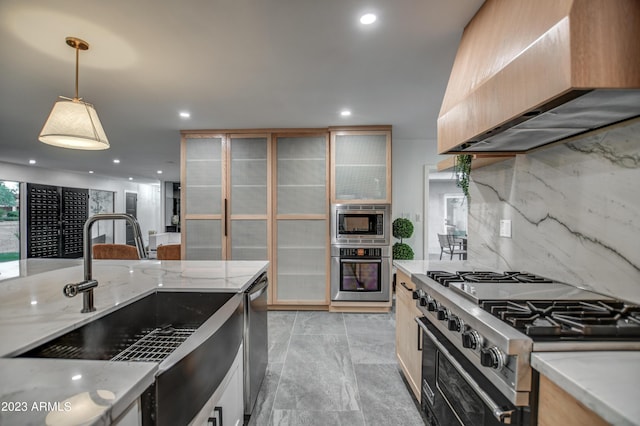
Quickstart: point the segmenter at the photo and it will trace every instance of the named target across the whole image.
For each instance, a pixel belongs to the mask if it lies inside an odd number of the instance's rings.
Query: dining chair
[[[139,260],[138,249],[134,246],[123,244],[116,244],[101,243],[93,245],[93,259],[110,259],[133,260]]]
[[[165,245],[161,245],[157,247],[157,259],[162,260],[181,260],[181,244],[167,244]]]
[[[458,255],[461,261],[463,256],[467,253],[466,249],[459,248],[457,243],[453,235],[445,234],[438,234],[438,238],[441,248],[440,259],[441,261],[443,253],[446,253],[450,255],[450,260],[452,260],[454,255]]]

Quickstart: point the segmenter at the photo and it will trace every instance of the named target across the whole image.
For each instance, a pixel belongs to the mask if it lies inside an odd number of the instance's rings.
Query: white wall
[[[400,217],[408,217],[414,224],[414,235],[409,239],[404,241],[412,247],[416,259],[422,259],[424,255],[423,250],[423,241],[425,217],[424,204],[425,177],[424,166],[435,169],[435,166],[440,159],[437,153],[437,140],[399,139],[394,138],[392,148],[392,192],[393,196],[392,205],[393,219]]]
[[[0,162],[0,180],[5,180],[34,183],[47,185],[94,189],[115,192],[114,212],[125,212],[125,191],[138,193],[138,218],[145,242],[148,245],[148,230],[164,230],[162,223],[162,213],[160,191],[160,182],[153,184],[131,182],[124,180],[119,180],[88,174],[83,174],[8,163]],[[125,225],[123,221],[116,221],[115,237],[116,243],[125,243]]]
[[[428,244],[429,250],[429,254],[440,254],[440,246],[437,235],[439,233],[445,233],[444,223],[445,215],[444,198],[445,194],[462,193],[461,189],[457,187],[455,181],[449,180],[437,180],[433,179],[428,183],[430,184],[429,197],[429,216],[428,231],[429,239]]]

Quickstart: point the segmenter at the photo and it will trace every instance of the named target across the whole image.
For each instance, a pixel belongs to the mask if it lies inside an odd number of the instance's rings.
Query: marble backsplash
[[[497,270],[521,270],[535,273],[582,288],[640,304],[640,120],[634,120],[625,125],[614,126],[573,141],[472,171],[471,198],[469,217],[469,259]],[[499,237],[499,219],[510,219],[512,223],[512,238]]]

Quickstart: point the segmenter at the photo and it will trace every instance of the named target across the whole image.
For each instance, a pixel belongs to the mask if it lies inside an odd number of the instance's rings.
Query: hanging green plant
[[[467,154],[461,155],[456,155],[454,165],[454,172],[456,176],[456,185],[461,188],[468,201],[470,201],[469,186],[471,169],[472,155]]]
[[[402,242],[402,238],[410,238],[414,231],[414,227],[411,221],[405,218],[396,218],[392,224],[392,232],[394,237],[400,239],[400,243],[395,243],[392,248],[392,253],[393,259],[412,260],[414,257],[414,253],[411,247],[407,244]]]

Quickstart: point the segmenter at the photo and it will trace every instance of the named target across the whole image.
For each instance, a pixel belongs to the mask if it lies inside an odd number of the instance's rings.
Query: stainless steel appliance
[[[351,245],[367,245],[388,246],[390,243],[390,236],[391,232],[390,225],[391,207],[387,204],[354,205],[348,204],[333,204],[331,211],[331,245],[338,245],[342,244]]]
[[[335,301],[388,301],[390,296],[391,266],[390,250],[388,246],[353,247],[349,246],[336,245],[331,247],[331,298]]]
[[[422,330],[423,366],[421,406],[430,424],[447,425],[510,424],[523,425],[536,424],[537,377],[530,365],[530,354],[535,351],[612,350],[640,350],[640,307],[531,274],[520,272],[462,271],[455,273],[444,271],[427,271],[427,275],[419,274],[411,276],[417,286],[414,296],[424,317],[416,320]]]
[[[387,204],[334,204],[331,209],[331,301],[390,301],[391,267],[390,242],[391,226],[390,228],[391,207]]]
[[[267,301],[268,278],[266,271],[248,287],[244,295],[244,330],[243,334],[244,364],[244,403],[245,417],[250,416],[253,411],[259,390],[265,376],[268,360]]]

